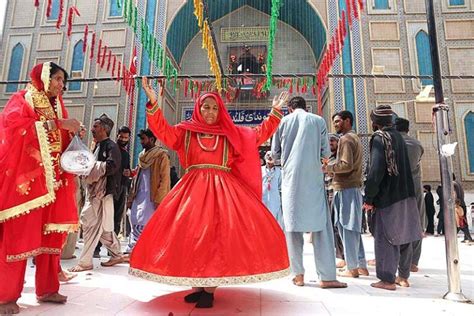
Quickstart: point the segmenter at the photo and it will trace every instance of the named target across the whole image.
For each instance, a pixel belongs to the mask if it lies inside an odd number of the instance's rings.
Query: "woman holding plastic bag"
[[[0,314],[18,313],[19,308],[16,302],[22,293],[27,257],[36,256],[36,294],[39,302],[64,303],[68,297],[58,294],[59,286],[58,276],[59,268],[59,256],[67,233],[78,229],[78,215],[76,210],[74,175],[63,171],[60,167],[61,154],[68,147],[72,133],[78,132],[80,124],[77,120],[69,118],[62,100],[62,95],[68,76],[65,70],[51,62],[35,65],[30,75],[31,82],[28,86],[11,97],[0,116],[0,169],[4,173],[0,180],[0,284],[9,286],[0,286]]]

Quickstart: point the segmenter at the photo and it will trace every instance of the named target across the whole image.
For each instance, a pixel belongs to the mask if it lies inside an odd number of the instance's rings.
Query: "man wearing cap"
[[[402,118],[395,118],[395,125],[397,130],[402,136],[406,144],[414,186],[421,226],[423,231],[426,229],[427,219],[425,212],[424,200],[421,175],[421,159],[424,152],[424,148],[418,140],[408,135],[409,129],[409,120]],[[418,265],[421,254],[422,246],[422,239],[412,242],[413,254],[411,262],[406,262],[405,258],[400,258],[400,264],[409,266],[411,272],[418,272]],[[409,285],[406,280],[401,280],[405,286]]]
[[[374,131],[370,141],[370,158],[365,189],[364,202],[364,208],[369,212],[373,212],[375,252],[376,264],[376,274],[380,281],[370,286],[386,290],[396,290],[396,274],[401,254],[408,252],[407,258],[411,260],[412,242],[421,239],[422,235],[420,220],[417,209],[414,186],[406,144],[399,132],[392,125],[393,110],[387,105],[379,105],[371,113],[372,126]],[[399,276],[408,280],[410,269],[403,270],[399,269]]]
[[[283,216],[281,206],[281,170],[279,166],[275,166],[275,162],[272,154],[269,150],[265,155],[264,159],[266,163],[262,168],[262,192],[263,202],[267,207],[280,225],[283,230]]]
[[[101,266],[112,266],[125,261],[120,249],[120,243],[114,231],[114,205],[113,201],[119,193],[119,187],[121,184],[121,175],[120,171],[121,161],[121,154],[118,145],[109,138],[114,125],[113,121],[106,115],[104,114],[94,120],[92,132],[96,145],[94,150],[94,154],[97,160],[91,172],[84,180],[87,185],[86,200],[81,213],[81,219],[84,241],[84,246],[80,256],[78,265],[70,269],[71,272],[80,272],[93,269],[93,252],[99,241],[107,248],[112,257],[108,262],[102,262]]]
[[[131,231],[129,239],[129,243],[125,252],[130,253],[133,249],[145,226],[163,199],[170,192],[170,162],[167,151],[161,147],[156,145],[156,137],[150,129],[146,129],[139,132],[138,136],[140,140],[143,150],[139,155],[137,171],[132,183],[132,188],[128,200],[128,206],[130,209],[130,219]]]

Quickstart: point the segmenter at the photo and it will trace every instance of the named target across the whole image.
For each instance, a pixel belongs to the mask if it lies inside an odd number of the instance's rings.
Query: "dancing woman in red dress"
[[[167,147],[176,151],[181,164],[186,171],[183,177],[162,202],[145,228],[132,253],[130,263],[130,274],[147,279],[167,284],[192,286],[195,291],[185,297],[185,301],[196,303],[196,307],[212,307],[214,297],[213,293],[216,286],[265,281],[286,276],[289,272],[289,262],[284,234],[272,215],[262,202],[261,187],[261,172],[257,147],[263,143],[275,132],[282,117],[281,107],[288,97],[286,91],[273,99],[273,110],[260,126],[255,128],[239,127],[233,123],[220,96],[214,93],[204,93],[196,102],[191,120],[184,121],[174,126],[169,125],[157,103],[155,94],[145,77],[143,87],[150,101],[147,105],[147,118],[151,130]]]

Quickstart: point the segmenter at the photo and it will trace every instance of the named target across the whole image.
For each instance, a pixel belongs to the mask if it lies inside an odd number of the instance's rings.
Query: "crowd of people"
[[[101,247],[105,246],[109,259],[100,263],[105,268],[129,262],[131,275],[167,284],[191,286],[193,290],[183,299],[199,308],[212,308],[216,287],[226,285],[266,281],[291,275],[295,286],[305,286],[303,259],[304,233],[310,233],[320,288],[345,288],[348,284],[337,279],[369,276],[368,264],[375,265],[377,281],[371,286],[386,290],[395,290],[397,286],[409,287],[409,274],[418,270],[424,234],[434,234],[434,199],[429,185],[422,186],[421,169],[422,145],[409,134],[409,121],[395,116],[390,106],[380,104],[371,113],[373,130],[368,162],[364,161],[362,141],[354,130],[354,117],[350,111],[341,111],[331,116],[335,133],[330,135],[324,118],[306,111],[306,100],[301,97],[290,98],[286,91],[274,97],[269,115],[260,125],[252,128],[234,125],[219,94],[207,92],[197,98],[191,119],[172,126],[166,121],[152,86],[143,77],[142,86],[149,100],[146,107],[148,127],[136,133],[143,148],[138,157],[138,165],[132,168],[127,148],[134,132],[127,126],[119,128],[114,142],[110,137],[115,124],[105,113],[94,119],[92,128],[94,164],[87,175],[76,176],[63,170],[59,161],[74,136],[83,140],[87,131],[79,121],[69,118],[61,98],[69,75],[65,70],[51,61],[34,67],[27,88],[13,95],[0,115],[0,167],[6,173],[0,182],[0,283],[12,285],[0,288],[0,314],[19,313],[17,301],[22,292],[27,258],[34,257],[36,268],[36,294],[39,302],[66,303],[67,297],[59,293],[59,281],[69,281],[79,273],[94,269],[93,258],[101,257]],[[454,178],[453,192],[456,203],[456,223],[468,243],[472,242],[467,223],[463,188]],[[367,261],[362,237],[367,225],[374,238],[375,260]],[[61,268],[60,259],[74,259],[79,237],[83,244],[77,264],[66,272]],[[176,151],[184,173],[180,180],[171,162],[168,150]],[[271,150],[264,155],[265,164],[261,167],[258,147],[272,137]],[[438,223],[438,234],[443,233],[443,214],[441,210]],[[129,237],[124,250],[118,236]],[[289,114],[284,116],[281,109],[286,104]]]

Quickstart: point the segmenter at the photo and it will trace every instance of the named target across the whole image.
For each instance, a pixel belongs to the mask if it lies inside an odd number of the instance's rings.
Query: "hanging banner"
[[[269,114],[271,110],[269,107],[265,109],[229,109],[228,112],[232,119],[235,124],[246,125],[257,125],[261,123]],[[193,108],[183,108],[183,119],[186,120],[192,118]],[[288,109],[284,107],[283,111],[284,115],[288,115]]]
[[[269,27],[222,27],[220,33],[221,31],[221,42],[252,42],[261,41],[265,42],[268,40],[269,32]]]

